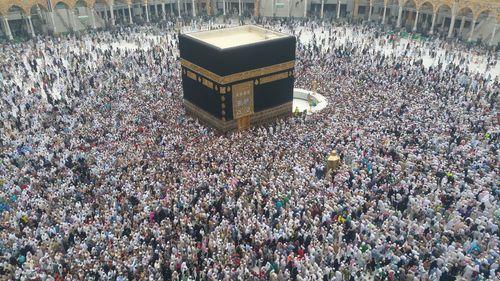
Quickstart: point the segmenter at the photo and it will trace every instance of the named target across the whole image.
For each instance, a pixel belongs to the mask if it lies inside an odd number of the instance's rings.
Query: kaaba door
[[[237,125],[238,129],[245,129],[250,127],[250,123],[251,117],[254,112],[254,102],[253,81],[249,81],[242,83],[233,85],[232,90],[233,116],[233,118],[237,121]]]

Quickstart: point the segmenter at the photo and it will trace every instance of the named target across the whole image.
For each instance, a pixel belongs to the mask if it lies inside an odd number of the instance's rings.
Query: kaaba
[[[251,125],[259,124],[292,114],[296,37],[250,25],[207,31],[179,34],[179,47],[182,72],[183,101],[186,111],[208,125],[223,131],[247,128]]]

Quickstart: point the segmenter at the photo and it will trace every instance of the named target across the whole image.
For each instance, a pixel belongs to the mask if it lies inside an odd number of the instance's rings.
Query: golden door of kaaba
[[[237,121],[237,125],[238,129],[245,129],[250,127],[251,116],[254,114],[254,100],[253,81],[249,81],[247,82],[241,83],[233,85],[232,99],[233,107],[233,118]]]

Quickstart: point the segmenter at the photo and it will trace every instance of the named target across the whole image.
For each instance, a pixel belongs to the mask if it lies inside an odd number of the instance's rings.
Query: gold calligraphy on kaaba
[[[191,71],[188,70],[187,72],[187,76],[192,79],[195,80],[197,80],[197,75]]]
[[[213,82],[212,82],[209,80],[205,78],[203,78],[202,83],[204,85],[207,87],[212,89],[213,87]]]
[[[222,85],[231,83],[247,79],[250,79],[271,74],[274,73],[292,69],[295,65],[295,61],[291,61],[278,64],[250,70],[246,71],[223,76],[218,75],[206,69],[186,60],[181,58],[181,65],[186,68],[207,78],[214,82]]]
[[[263,76],[260,80],[260,84],[263,84],[279,80],[284,79],[289,77],[289,73],[287,72],[284,72],[280,73],[264,77]]]
[[[233,117],[235,119],[254,114],[254,101],[253,84],[252,80],[247,82],[241,83],[233,85],[232,90]]]

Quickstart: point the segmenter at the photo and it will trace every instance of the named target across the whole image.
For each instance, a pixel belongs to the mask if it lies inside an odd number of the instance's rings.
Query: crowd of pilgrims
[[[318,90],[330,104],[318,114],[294,116],[247,130],[220,134],[187,115],[183,107],[175,25],[131,27],[77,36],[36,38],[28,42],[2,46],[0,72],[0,275],[9,280],[431,280],[497,280],[500,276],[499,236],[498,135],[497,103],[499,84],[490,71],[476,73],[469,69],[473,64],[486,63],[488,71],[495,67],[498,55],[486,49],[433,39],[425,42],[405,41],[382,32],[378,27],[324,24],[313,21],[267,22],[264,26],[298,36],[295,87],[310,88],[313,80],[318,80]],[[343,163],[337,171],[326,171],[325,157],[335,149]],[[437,62],[428,68],[422,64],[425,55]],[[199,22],[188,29],[207,28],[208,22]]]

